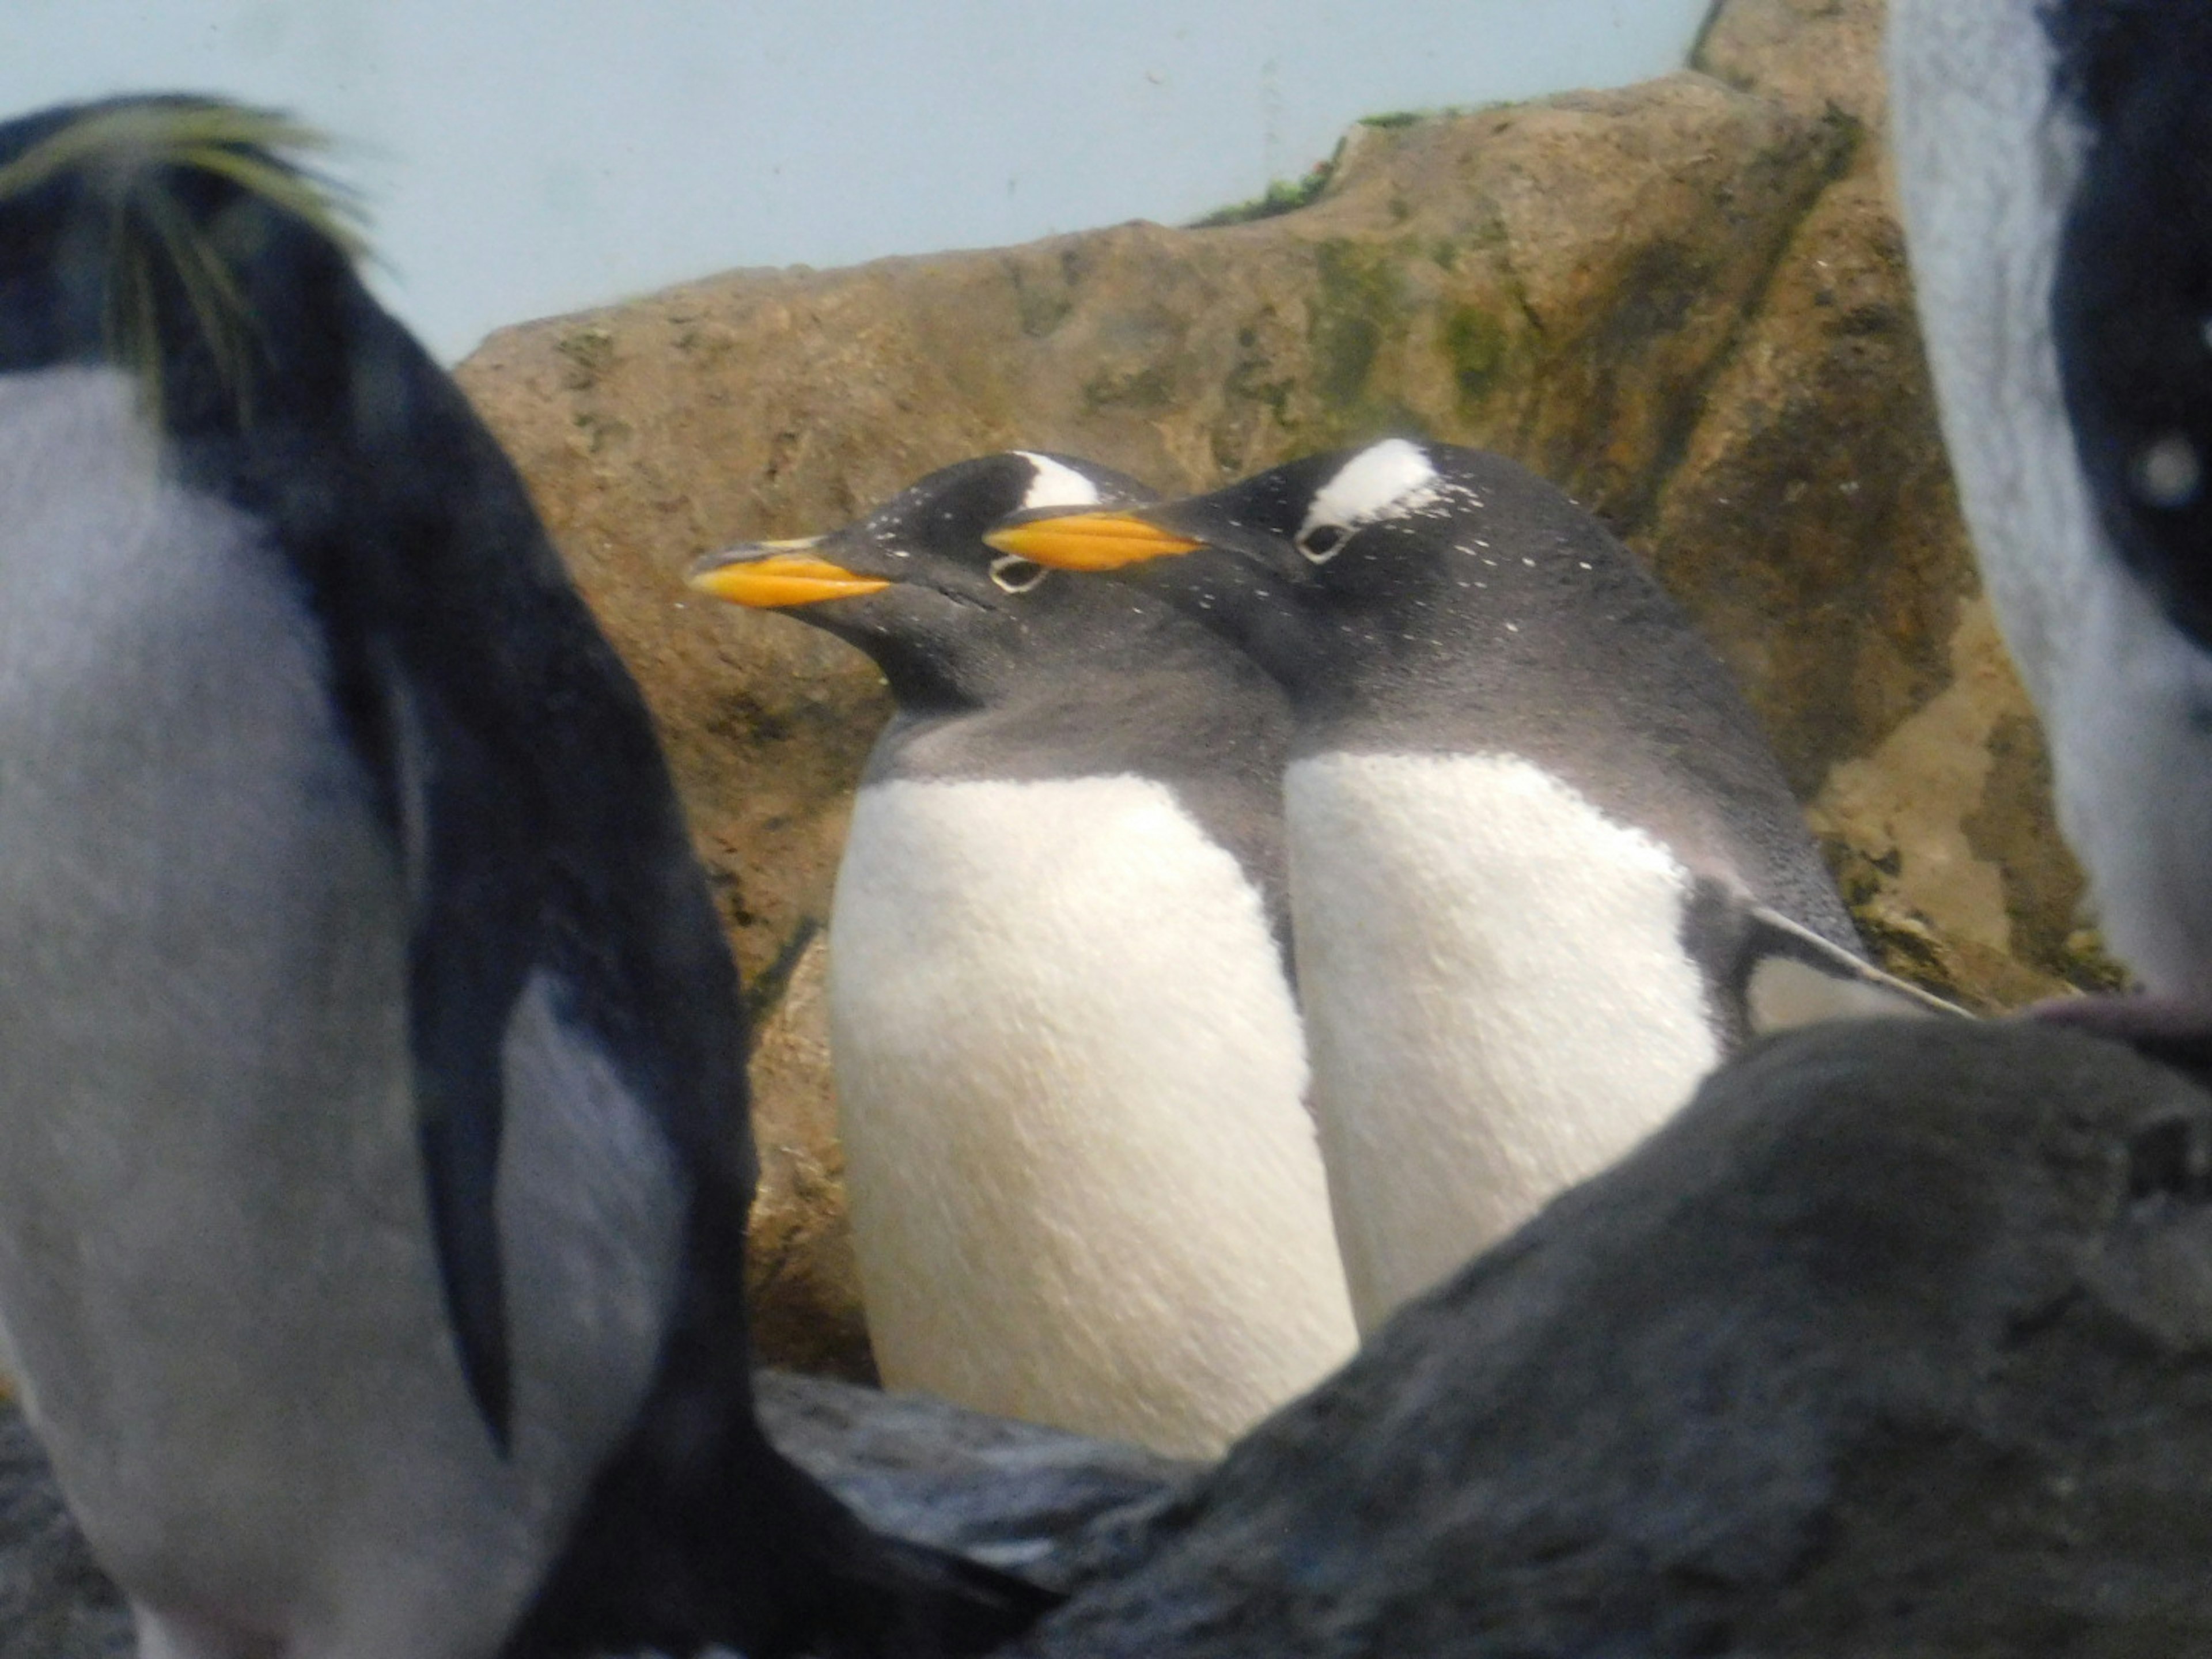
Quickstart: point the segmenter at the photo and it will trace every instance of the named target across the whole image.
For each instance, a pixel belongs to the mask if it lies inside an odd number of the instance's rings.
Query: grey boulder
[[[1569,1194],[1430,1298],[1407,1309],[1339,1376],[1266,1423],[1153,1523],[1144,1565],[1079,1596],[1018,1647],[1026,1656],[1296,1659],[1299,1656],[1880,1656],[2164,1655],[2212,1649],[2212,1096],[2119,1046],[2034,1024],[1893,1022],[1820,1027],[1752,1050],[1627,1161]]]

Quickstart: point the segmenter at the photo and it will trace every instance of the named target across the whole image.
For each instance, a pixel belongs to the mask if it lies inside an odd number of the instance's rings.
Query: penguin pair
[[[985,548],[982,534],[1012,512],[1127,505],[1149,498],[1134,481],[1073,458],[1016,451],[937,471],[851,527],[810,541],[745,545],[702,561],[693,583],[725,601],[789,611],[866,651],[884,671],[897,707],[859,787],[830,920],[828,1006],[850,1207],[871,1336],[883,1379],[981,1409],[1205,1457],[1349,1357],[1356,1340],[1307,1094],[1304,1043],[1290,978],[1277,787],[1290,722],[1282,694],[1243,655],[1153,596],[1055,574]]]
[[[2059,824],[2085,867],[2106,942],[2140,977],[2150,997],[2082,1000],[2042,1012],[2094,1025],[2203,1068],[2212,1059],[2212,16],[2187,0],[1895,0],[1888,31],[1895,160],[1917,303],[1951,460],[1987,590],[2050,740]]]
[[[296,158],[308,135],[265,114],[175,97],[74,106],[0,125],[0,1318],[10,1367],[86,1535],[131,1601],[148,1659],[513,1659],[726,1644],[751,1655],[951,1653],[992,1645],[1036,1612],[1036,1595],[965,1563],[872,1535],[768,1444],[754,1418],[741,1271],[752,1165],[735,976],[639,695],[575,595],[514,474],[455,386],[362,289],[343,212]]]
[[[1316,1076],[1316,1104],[1353,1304],[1364,1329],[1437,1281],[1559,1189],[1608,1164],[1674,1112],[1708,1072],[1756,1031],[1846,1013],[1941,1006],[1869,966],[1769,748],[1727,672],[1658,586],[1598,523],[1543,480],[1495,454],[1395,439],[1295,462],[1210,495],[1127,510],[1030,510],[985,538],[1004,555],[1065,570],[1112,570],[1229,638],[1286,691],[1296,723],[1282,784],[1297,975]]]

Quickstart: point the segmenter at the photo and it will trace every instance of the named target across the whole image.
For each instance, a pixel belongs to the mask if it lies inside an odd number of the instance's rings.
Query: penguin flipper
[[[1889,974],[1792,920],[1760,904],[1747,904],[1735,975],[1750,1035],[1761,1035],[1839,1018],[1917,1017],[1972,1018],[1966,1010]]]
[[[512,1371],[507,1331],[505,1285],[494,1198],[501,1133],[501,1105],[496,1077],[489,1088],[453,1085],[418,1054],[416,1068],[418,1142],[423,1166],[428,1213],[442,1293],[465,1382],[487,1431],[502,1455],[510,1447]]]
[[[495,1196],[505,1107],[503,1042],[537,950],[538,867],[528,844],[515,833],[514,783],[445,701],[386,659],[379,659],[386,780],[410,898],[407,951],[408,1030],[416,1127],[432,1243],[448,1318],[470,1396],[501,1455],[509,1444],[513,1384]]]

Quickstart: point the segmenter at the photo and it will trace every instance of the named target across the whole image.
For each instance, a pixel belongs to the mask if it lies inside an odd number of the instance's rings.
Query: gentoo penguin
[[[1150,498],[1134,482],[1075,459],[1016,451],[939,471],[852,526],[812,541],[747,545],[702,561],[694,583],[736,604],[780,607],[860,647],[882,666],[898,708],[859,789],[830,918],[829,981],[833,1055],[854,1232],[871,1333],[884,1380],[989,1411],[1205,1456],[1347,1358],[1357,1343],[1306,1092],[1304,1045],[1285,957],[1278,780],[1290,722],[1282,694],[1237,651],[1149,594],[1055,574],[984,548],[981,532],[1014,510],[1127,504]]]
[[[735,978],[639,695],[574,593],[513,471],[452,383],[361,287],[331,198],[293,159],[307,137],[281,119],[210,100],[143,98],[67,108],[0,125],[0,1316],[13,1370],[76,1517],[133,1606],[146,1659],[523,1659],[726,1644],[751,1655],[934,1653],[984,1647],[1036,1611],[1019,1588],[956,1561],[875,1538],[763,1440],[753,1415],[741,1272],[751,1162]]]
[[[1889,46],[1896,164],[1917,300],[1948,446],[1988,592],[2050,739],[2060,825],[2087,870],[2105,939],[2154,995],[2184,1006],[2212,1036],[2212,11],[2186,0],[1894,0]]]
[[[1807,991],[1824,1013],[1881,994],[1771,754],[1729,676],[1656,584],[1595,520],[1536,476],[1494,454],[1394,439],[1297,461],[1207,496],[1127,512],[1029,514],[987,538],[1001,553],[1072,568],[1119,568],[1230,635],[1288,690],[1297,722],[1284,787],[1297,957],[1323,1143],[1355,1308],[1365,1329],[1522,1219],[1547,1195],[1606,1164],[1662,1120],[1752,1028],[1804,1018]]]

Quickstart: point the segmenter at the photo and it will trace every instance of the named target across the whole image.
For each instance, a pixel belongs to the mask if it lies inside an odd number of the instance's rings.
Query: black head
[[[169,96],[126,99],[45,112],[0,125],[0,374],[72,365],[112,365],[136,377],[145,410],[171,437],[236,432],[332,376],[319,320],[333,289],[350,287],[359,243],[346,202],[295,158],[318,147],[316,136],[279,116],[209,100]]]
[[[2124,562],[2152,588],[2170,616],[2201,643],[2212,648],[2212,10],[2187,0],[2063,0],[2046,15],[2057,64],[2059,97],[2087,135],[2083,164],[2064,218],[2052,294],[2051,326],[2067,413],[2102,526]]]
[[[1501,457],[1455,447],[1395,439],[1299,459],[1219,491],[1122,514],[1027,515],[991,536],[992,545],[1066,568],[1107,569],[1160,592],[1233,638],[1291,692],[1309,721],[1335,699],[1391,681],[1436,678],[1438,658],[1462,659],[1493,642],[1499,659],[1519,657],[1602,601],[1571,598],[1639,574],[1603,528],[1547,483]]]
[[[933,472],[854,524],[824,535],[797,540],[742,544],[699,560],[690,579],[700,591],[747,607],[782,609],[860,647],[881,665],[902,705],[912,709],[968,707],[993,696],[1032,657],[1072,646],[1110,652],[1114,639],[1156,623],[1161,607],[1127,602],[984,544],[983,534],[1003,518],[1024,511],[1121,507],[1150,501],[1154,494],[1132,478],[1077,458],[1011,450],[959,463]]]

